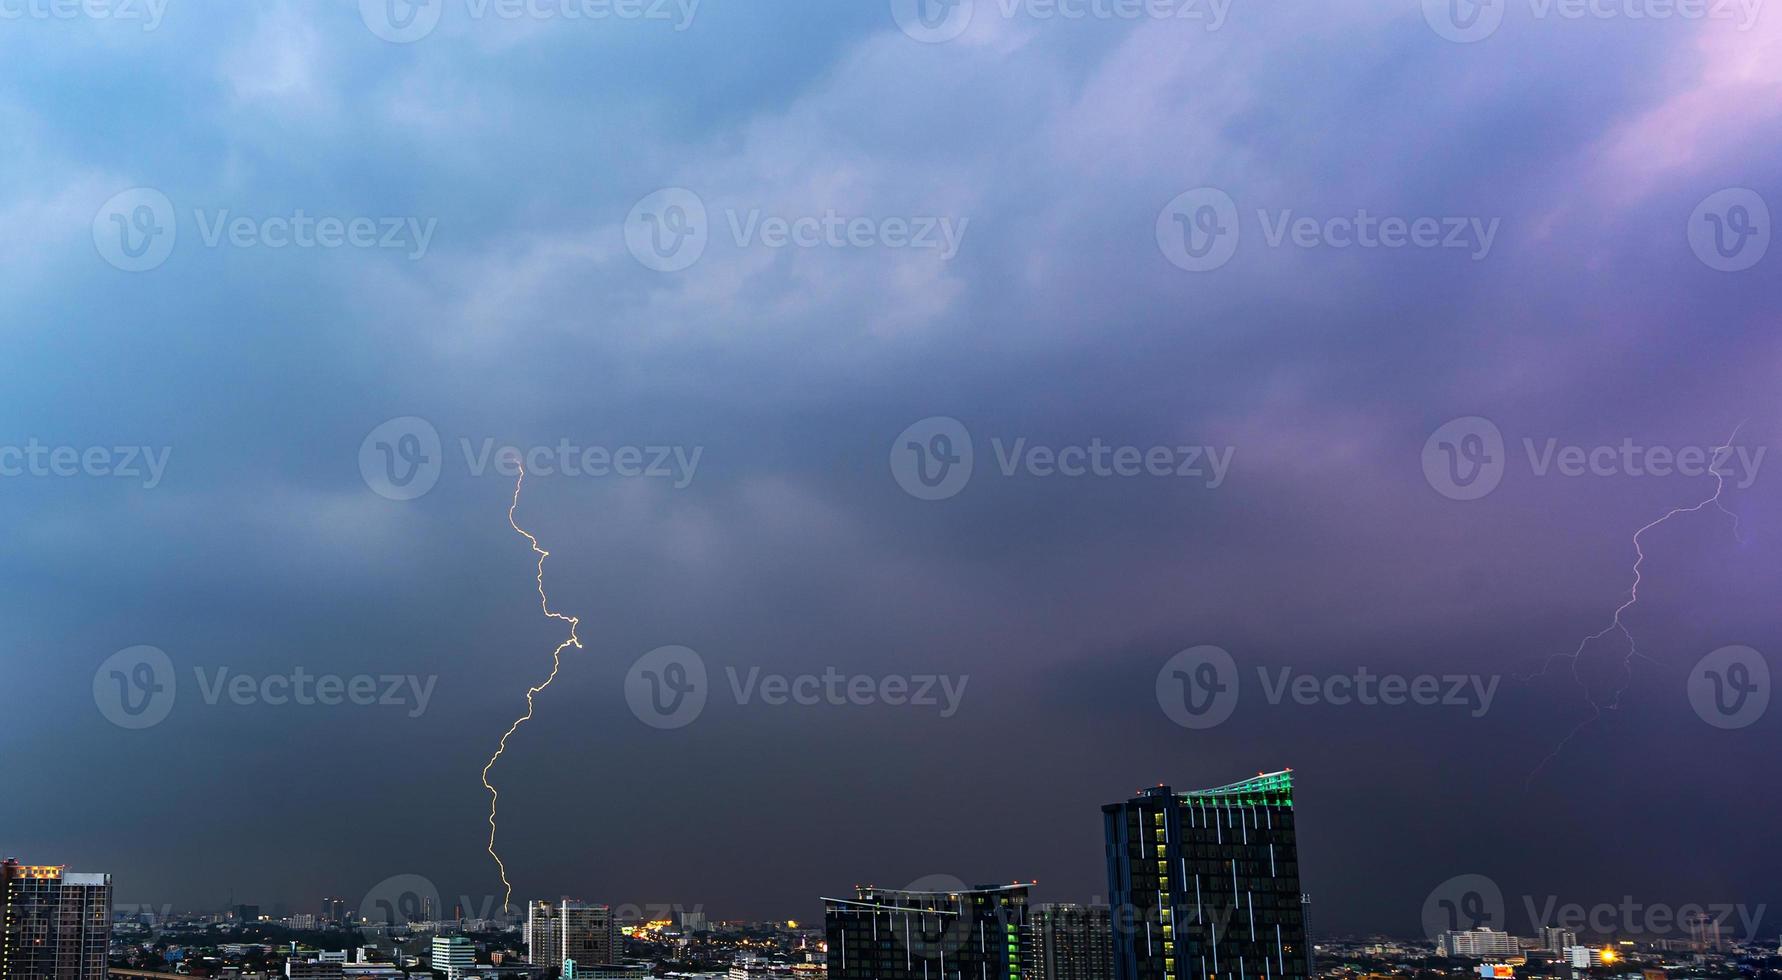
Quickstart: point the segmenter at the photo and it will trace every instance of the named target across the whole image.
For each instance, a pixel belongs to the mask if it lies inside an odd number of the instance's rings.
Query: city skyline
[[[6,853],[112,875],[121,904],[352,906],[412,875],[439,893],[435,914],[508,902],[545,900],[701,906],[717,917],[806,920],[853,883],[1037,881],[1036,902],[1108,901],[1099,807],[1154,785],[1211,787],[1292,764],[1313,932],[1418,936],[1472,895],[1522,929],[1547,910],[1609,907],[1617,929],[1703,902],[1756,912],[1782,869],[1747,826],[1782,805],[1773,779],[1782,500],[1772,489],[1782,414],[1774,218],[1782,201],[1782,11],[1753,0],[1329,0],[537,0],[0,0],[0,364],[0,686]]]

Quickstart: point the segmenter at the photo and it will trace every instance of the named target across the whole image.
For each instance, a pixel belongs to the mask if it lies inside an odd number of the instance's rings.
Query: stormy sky
[[[1782,13],[1619,0],[1567,17],[1565,4],[1497,0],[1483,26],[1432,0],[1072,5],[976,0],[933,26],[882,0],[720,0],[637,8],[438,0],[402,33],[376,1],[102,4],[114,17],[19,1],[0,26],[0,364],[0,528],[2,849],[25,860],[114,873],[121,904],[355,901],[395,874],[424,875],[449,904],[500,898],[480,771],[568,630],[540,612],[534,553],[508,523],[510,446],[534,463],[516,518],[545,547],[552,608],[581,620],[560,672],[492,772],[514,896],[703,906],[712,918],[818,917],[818,897],[943,874],[974,882],[1038,879],[1043,901],[1105,895],[1099,806],[1161,781],[1184,789],[1294,767],[1313,930],[1420,933],[1426,897],[1457,874],[1488,876],[1522,931],[1530,902],[1763,903],[1776,878],[1777,712],[1766,713],[1782,513],[1763,455],[1782,422],[1782,333],[1767,208],[1782,207]],[[1220,648],[1238,683],[1224,720],[1182,714],[1179,650]],[[295,673],[376,685],[368,704],[279,698]],[[1360,669],[1439,695],[1399,705],[1343,697]],[[646,699],[697,681],[704,671],[695,717],[655,718]],[[1719,473],[1670,472],[1737,435]],[[922,483],[968,452],[970,479]]]

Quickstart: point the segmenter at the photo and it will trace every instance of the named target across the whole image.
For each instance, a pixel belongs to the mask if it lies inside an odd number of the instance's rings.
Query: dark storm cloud
[[[1676,447],[1771,443],[1777,412],[1771,259],[1744,274],[1708,269],[1684,238],[1692,208],[1727,185],[1776,194],[1774,27],[1514,19],[1479,45],[1445,43],[1412,4],[1233,9],[1225,27],[982,19],[954,43],[917,44],[878,6],[707,4],[692,27],[444,21],[435,35],[403,47],[377,40],[349,4],[172,12],[156,32],[31,23],[9,36],[0,110],[19,146],[6,168],[7,444],[171,446],[167,478],[152,491],[109,479],[6,478],[6,755],[43,794],[7,806],[19,856],[116,872],[125,901],[313,900],[414,871],[474,900],[494,890],[478,771],[564,632],[539,614],[527,545],[505,525],[510,478],[473,469],[487,446],[700,448],[691,482],[539,476],[519,517],[546,545],[554,606],[582,618],[584,640],[502,761],[503,849],[520,894],[704,904],[715,916],[811,916],[816,896],[861,880],[1038,878],[1052,899],[1102,892],[1097,805],[1159,780],[1187,787],[1290,764],[1301,772],[1306,872],[1317,928],[1414,930],[1424,894],[1451,874],[1489,873],[1511,894],[1747,901],[1771,873],[1697,800],[1761,764],[1774,718],[1728,733],[1702,723],[1684,693],[1689,666],[1720,645],[1782,648],[1766,604],[1777,521],[1767,478],[1726,492],[1745,542],[1714,509],[1650,532],[1642,603],[1629,619],[1648,655],[1624,681],[1616,648],[1590,647],[1581,669],[1598,699],[1625,683],[1624,704],[1523,783],[1590,707],[1565,666],[1521,680],[1604,625],[1631,581],[1633,530],[1712,491],[1712,479],[1536,476],[1523,442]],[[428,255],[204,246],[193,209],[259,217],[306,212],[438,220]],[[957,257],[882,248],[768,248],[731,241],[731,217],[824,215],[951,218],[964,228]],[[1232,453],[1224,481],[1001,475],[998,452],[1022,446],[1204,447]],[[1268,703],[1258,670],[1327,677],[1372,673],[1499,678],[1492,707]],[[387,706],[206,703],[198,672],[282,676],[309,673],[435,678],[425,712]],[[1270,247],[1271,222],[1356,215],[1456,218],[1496,228],[1489,252]],[[886,703],[775,705],[733,689],[750,673],[969,676],[955,714]],[[165,266],[130,276],[96,257],[90,225],[107,197],[137,184],[161,188],[180,210],[180,242]],[[1510,444],[1503,487],[1475,503],[1443,499],[1425,480],[1419,457],[1432,430],[1470,414],[1492,418]],[[1231,651],[1248,687],[1231,721],[1204,732],[1175,725],[1157,701],[1157,675],[1175,652],[1206,643]],[[623,234],[632,204],[666,185],[693,189],[709,210],[713,242],[692,269],[664,274],[639,265]],[[899,432],[927,416],[957,417],[973,438],[977,471],[958,497],[930,504],[903,492],[886,465]],[[1159,208],[1201,185],[1230,193],[1244,228],[1234,260],[1206,274],[1173,267],[1155,242]],[[136,643],[164,648],[179,673],[179,702],[163,724],[127,732],[94,709],[94,670]],[[368,431],[402,415],[426,418],[443,440],[440,485],[418,501],[389,501],[368,490],[357,458]],[[650,728],[626,704],[625,674],[643,653],[672,643],[699,651],[712,700],[686,729]],[[1776,803],[1747,781],[1746,807]]]

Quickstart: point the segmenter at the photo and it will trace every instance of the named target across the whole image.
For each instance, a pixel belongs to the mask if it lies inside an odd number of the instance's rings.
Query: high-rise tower
[[[1168,785],[1145,789],[1129,801],[1103,806],[1116,980],[1306,980],[1312,975],[1299,873],[1291,770],[1267,774],[1213,789],[1175,793]]]
[[[110,875],[69,873],[61,866],[29,866],[10,859],[0,864],[0,904],[0,980],[107,980],[112,890]]]

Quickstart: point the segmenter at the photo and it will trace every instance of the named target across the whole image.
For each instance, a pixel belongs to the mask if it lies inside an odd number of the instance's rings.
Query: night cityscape
[[[0,980],[1782,980],[1775,664],[1782,647],[1782,510],[1768,445],[1782,436],[1782,12],[1772,0],[0,0],[0,872]]]
[[[1432,937],[1319,937],[1307,927],[1312,896],[1301,888],[1293,772],[1282,770],[1218,787],[1180,792],[1161,784],[1102,807],[1109,902],[1039,903],[1037,881],[971,885],[936,875],[895,888],[856,884],[850,897],[823,897],[821,920],[737,921],[714,918],[702,907],[645,908],[564,898],[532,900],[475,917],[462,901],[447,905],[429,880],[415,874],[382,882],[355,904],[333,896],[304,912],[243,903],[210,912],[116,906],[111,875],[5,860],[5,931],[0,970],[7,978],[206,977],[232,980],[386,978],[426,980],[644,980],[651,977],[723,977],[729,980],[857,980],[994,977],[1000,980],[1172,980],[1176,978],[1513,978],[1517,975],[1585,980],[1782,976],[1782,938],[1755,934],[1764,911],[1708,905],[1662,908],[1547,908],[1529,936],[1506,931],[1503,897],[1487,879],[1446,881],[1430,894],[1424,916]],[[1601,923],[1639,912],[1653,931],[1643,934],[1603,931]]]

